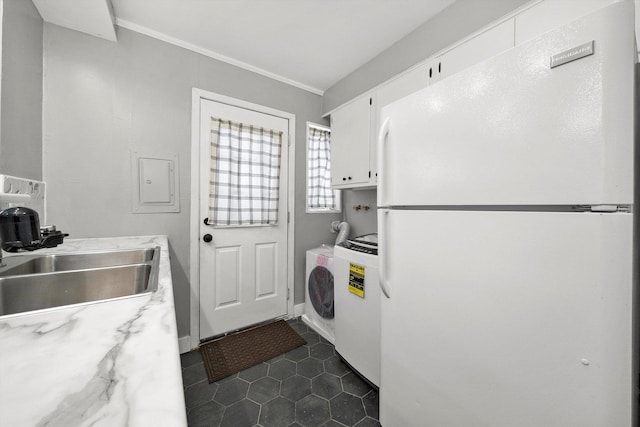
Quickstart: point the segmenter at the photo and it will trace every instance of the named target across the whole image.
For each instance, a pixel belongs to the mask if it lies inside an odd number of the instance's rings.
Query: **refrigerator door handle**
[[[385,179],[385,175],[384,162],[385,157],[383,154],[384,143],[389,132],[390,118],[391,117],[387,117],[383,122],[378,135],[377,146],[377,161],[378,181],[377,202],[378,206],[386,206],[383,195],[385,187],[384,183]]]
[[[387,227],[386,223],[389,213],[389,209],[378,209],[378,223],[379,227],[378,234],[378,251],[379,273],[379,281],[382,292],[388,298],[390,298],[390,289],[386,274],[387,271],[386,266],[386,246],[387,248],[386,235]]]

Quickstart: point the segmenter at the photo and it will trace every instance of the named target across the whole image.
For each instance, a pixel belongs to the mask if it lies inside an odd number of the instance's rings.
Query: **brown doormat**
[[[275,357],[307,343],[300,335],[283,320],[266,325],[243,331],[211,341],[200,344],[199,348],[207,372],[209,383],[216,381]]]

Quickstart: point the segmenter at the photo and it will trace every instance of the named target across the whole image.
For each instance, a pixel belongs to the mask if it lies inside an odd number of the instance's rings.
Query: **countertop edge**
[[[24,315],[0,317],[0,394],[0,425],[101,426],[167,426],[178,427],[187,425],[178,342],[168,241],[167,236],[129,236],[117,238],[68,239],[59,247],[41,251],[48,253],[153,247],[161,246],[158,290],[154,293],[116,300],[29,313]]]

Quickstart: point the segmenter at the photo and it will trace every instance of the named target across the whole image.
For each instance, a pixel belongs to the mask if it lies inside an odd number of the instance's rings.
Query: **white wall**
[[[636,47],[638,50],[638,59],[640,62],[640,36],[639,38],[640,32],[640,0],[635,0],[635,19],[636,41]]]
[[[374,189],[366,190],[343,190],[343,204],[344,220],[350,224],[350,234],[352,237],[377,232],[377,191]],[[355,210],[353,206],[362,206],[361,210]],[[369,206],[368,210],[364,210],[364,206]]]
[[[38,180],[42,179],[42,115],[41,111],[42,89],[42,30],[43,22],[37,10],[31,1],[19,0],[4,0],[2,6],[2,77],[1,86],[2,96],[0,110],[1,114],[0,151],[0,173]]]
[[[189,335],[189,259],[191,96],[194,87],[249,101],[296,114],[295,263],[295,304],[304,301],[305,250],[332,239],[329,227],[331,220],[339,219],[339,215],[305,214],[304,202],[306,121],[320,122],[321,98],[316,95],[134,32],[119,28],[117,44],[49,24],[44,25],[44,85],[43,118],[44,177],[48,191],[48,220],[73,237],[88,237],[163,234],[169,235],[178,328],[180,337]],[[180,159],[180,214],[131,214],[130,155],[132,151],[163,154],[177,154]]]

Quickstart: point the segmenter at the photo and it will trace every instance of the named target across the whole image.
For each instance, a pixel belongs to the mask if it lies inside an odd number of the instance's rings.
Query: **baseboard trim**
[[[183,336],[185,337],[181,337],[178,339],[179,349],[180,354],[186,353],[190,351],[191,351],[190,340],[190,336]]]
[[[321,326],[314,324],[313,320],[308,317],[307,314],[301,315],[301,319],[304,323],[315,331],[325,339],[332,344],[335,345],[335,337],[331,334],[323,329]]]
[[[305,304],[303,303],[299,304],[296,304],[294,307],[294,317],[300,317],[304,312],[304,308]]]

